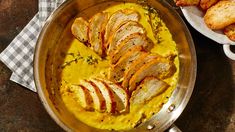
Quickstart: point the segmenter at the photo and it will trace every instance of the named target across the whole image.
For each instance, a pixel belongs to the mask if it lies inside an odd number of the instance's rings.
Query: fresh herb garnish
[[[156,39],[157,39],[157,40],[159,44],[162,40],[161,36],[160,38],[159,36],[159,32],[163,29],[160,27],[164,26],[162,24],[161,16],[159,15],[159,11],[152,7],[147,5],[147,6],[142,7],[147,11],[150,21],[149,22],[152,28],[152,30]]]
[[[93,58],[93,56],[91,55],[87,57],[86,60],[86,61],[89,65],[98,64],[98,59],[97,58]]]
[[[64,63],[61,67],[62,69],[66,67],[67,66],[71,65],[74,61],[76,64],[78,60],[83,59],[83,58],[80,54],[80,53],[79,51],[75,57],[75,54],[73,53],[68,53],[64,55],[70,55],[74,57],[73,59]]]

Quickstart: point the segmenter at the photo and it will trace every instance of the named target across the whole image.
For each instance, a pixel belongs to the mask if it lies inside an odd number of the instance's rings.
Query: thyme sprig
[[[161,15],[160,15],[159,11],[152,7],[147,5],[147,6],[142,7],[147,11],[147,14],[145,14],[149,16],[149,22],[152,28],[152,30],[156,39],[158,42],[159,44],[162,40],[163,39],[159,36],[159,32],[163,29],[161,27],[163,26],[162,23]]]
[[[79,51],[75,56],[75,53],[68,53],[64,54],[66,53],[61,53],[62,58],[63,57],[67,56],[71,56],[74,58],[71,60],[66,62],[60,66],[61,69],[66,68],[64,67],[69,66],[73,63],[77,63],[79,61],[77,60],[83,59],[90,65],[98,64],[98,59],[93,57],[94,56],[90,55],[85,58],[82,56],[81,55]]]
[[[71,65],[73,62],[77,63],[78,61],[79,60],[84,58],[80,55],[80,53],[79,51],[75,57],[74,53],[68,53],[65,55],[70,55],[74,57],[75,58],[71,60],[64,63],[61,67],[62,69],[66,67],[67,66]]]
[[[93,58],[93,56],[91,55],[87,57],[86,60],[86,61],[89,65],[98,64],[98,59],[97,58]]]

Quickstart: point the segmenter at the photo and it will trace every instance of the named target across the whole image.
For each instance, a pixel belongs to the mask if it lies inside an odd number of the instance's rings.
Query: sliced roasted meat
[[[76,18],[71,27],[72,34],[76,37],[79,41],[84,43],[88,41],[88,24],[89,26],[88,22],[81,17],[77,18]]]
[[[103,57],[104,55],[105,50],[104,48],[103,41],[103,37],[105,29],[106,24],[108,20],[108,14],[106,13],[98,13],[92,17],[89,21],[89,30],[88,34],[89,36],[89,40],[88,40],[91,45],[92,50],[98,54]]]
[[[104,38],[105,41],[103,42],[107,43],[108,39],[118,27],[120,24],[126,21],[132,20],[133,21],[139,21],[140,17],[139,13],[136,11],[129,9],[125,9],[123,10],[119,10],[112,14],[110,17],[106,26]]]
[[[86,88],[86,90],[87,88],[93,100],[94,105],[94,109],[100,112],[104,112],[106,108],[106,105],[105,100],[99,88],[90,81],[85,80],[81,80],[80,83],[80,85]]]
[[[77,96],[74,97],[77,97],[78,100],[80,105],[85,109],[88,110],[93,110],[93,104],[94,106],[93,101],[93,100],[88,90],[88,89],[81,85],[71,85],[72,92],[73,90],[74,92]]]
[[[118,83],[122,81],[123,81],[123,76],[125,71],[129,70],[130,67],[132,63],[133,63],[143,56],[147,56],[148,53],[140,50],[142,50],[142,46],[131,49],[125,54],[120,58],[120,59],[115,65],[111,66],[111,68],[109,72],[109,76],[108,76],[110,80],[116,82],[114,83]]]
[[[116,94],[114,94],[114,98],[116,103],[115,113],[120,113],[127,112],[129,108],[128,105],[129,105],[128,102],[129,99],[128,92],[125,90],[120,86],[108,80],[104,79],[101,80]]]
[[[119,44],[120,46],[120,44],[124,39],[132,34],[137,33],[144,34],[145,31],[143,27],[138,22],[134,21],[128,21],[120,24],[121,26],[114,32],[112,36],[111,35],[108,41],[108,48],[106,49],[107,55],[110,55],[110,53],[114,52],[116,49]]]
[[[146,56],[143,56],[145,57],[139,59],[133,63],[131,65],[129,69],[130,70],[125,71],[123,79],[124,79],[122,83],[122,85],[124,88],[128,88],[129,84],[129,82],[132,76],[144,65],[154,60],[154,59],[158,59],[156,58],[160,57],[160,55],[154,54],[150,54]]]
[[[156,77],[160,79],[164,79],[169,77],[173,75],[175,73],[176,69],[176,68],[173,62],[168,60],[168,59],[162,57],[160,58],[154,59],[154,60],[144,65],[137,71],[136,72],[131,78],[129,82],[129,91],[131,92],[135,90],[137,85],[146,77],[151,76]]]
[[[131,95],[130,102],[132,104],[140,104],[145,103],[150,100],[154,97],[164,92],[169,86],[166,82],[160,80],[154,77],[146,77],[141,83],[139,86],[137,86],[136,90],[132,92],[132,97]]]
[[[90,79],[90,81],[94,83],[100,90],[105,100],[106,104],[106,112],[110,113],[114,113],[115,111],[116,103],[114,97],[114,92],[108,87],[110,86],[108,86],[102,81],[98,79]]]
[[[138,46],[142,46],[144,50],[148,51],[153,47],[153,43],[144,35],[140,33],[135,33],[133,34],[132,34],[124,39],[121,43],[113,53],[110,53],[111,63],[115,64],[121,57],[122,56],[129,50],[132,48],[134,48]]]

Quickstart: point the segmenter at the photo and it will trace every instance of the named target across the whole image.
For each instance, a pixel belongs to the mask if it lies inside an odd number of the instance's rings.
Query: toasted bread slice
[[[116,103],[114,98],[114,94],[112,90],[106,85],[105,84],[104,82],[98,79],[90,79],[90,81],[94,83],[100,90],[105,100],[106,104],[106,112],[110,113],[114,113],[115,111]]]
[[[127,50],[140,46],[142,46],[144,50],[148,51],[153,47],[153,43],[150,41],[149,40],[145,35],[139,33],[135,33],[133,34],[132,34],[124,39],[114,52],[110,54],[111,62],[113,64],[114,64],[123,56],[124,56],[125,53],[129,51]]]
[[[99,88],[90,81],[85,80],[81,80],[80,83],[80,85],[86,88],[86,90],[87,88],[93,100],[94,104],[94,109],[100,112],[104,112],[106,109],[106,105],[105,100]]]
[[[225,28],[225,27],[234,23],[235,23],[235,1],[231,0],[229,1],[220,1],[210,8],[207,11],[204,17],[205,22],[207,26],[211,29],[213,29],[217,30]]]
[[[187,6],[198,5],[200,1],[201,0],[174,0],[177,6]]]
[[[123,10],[119,10],[113,13],[110,17],[106,26],[105,30],[104,41],[106,46],[108,45],[106,44],[108,40],[108,39],[118,27],[120,24],[126,21],[132,20],[133,21],[139,21],[140,17],[139,13],[136,11],[129,9],[125,9]]]
[[[164,92],[169,86],[166,82],[160,80],[154,77],[146,77],[141,83],[139,86],[137,86],[136,90],[132,92],[132,95],[130,99],[130,103],[133,104],[141,104],[145,103],[150,100],[154,97]]]
[[[154,60],[154,59],[158,59],[156,58],[160,57],[160,55],[154,54],[155,55],[151,55],[143,56],[143,58],[141,58],[137,61],[131,64],[131,65],[128,71],[127,69],[124,74],[122,85],[124,88],[128,88],[129,84],[129,82],[131,78],[134,74],[135,73],[144,65]]]
[[[132,63],[136,61],[140,58],[142,58],[142,56],[147,56],[148,53],[140,50],[142,50],[142,47],[135,47],[137,48],[130,49],[127,53],[123,55],[117,63],[111,67],[109,74],[109,76],[108,76],[110,80],[115,82],[118,83],[122,81],[123,79],[124,72],[129,69]]]
[[[212,5],[216,4],[219,0],[200,0],[200,7],[204,10],[205,10],[209,9]]]
[[[139,23],[135,21],[127,21],[129,22],[125,22],[121,24],[119,25],[121,25],[114,33],[109,39],[108,44],[107,55],[110,55],[110,53],[114,52],[116,49],[118,45],[120,45],[121,42],[127,37],[132,34],[137,33],[144,34],[145,32],[144,28]]]
[[[89,26],[88,22],[81,17],[77,18],[76,18],[73,23],[71,27],[72,34],[76,37],[79,41],[84,43],[88,41],[88,24]]]
[[[101,79],[114,93],[114,97],[116,104],[115,113],[120,113],[127,112],[129,108],[128,105],[129,105],[128,103],[129,99],[128,92],[125,90],[120,86],[110,81],[105,79]]]
[[[235,22],[234,24],[227,26],[224,30],[224,32],[226,35],[230,40],[235,41]]]
[[[76,98],[77,98],[79,103],[84,109],[89,110],[95,110],[93,109],[94,103],[93,105],[93,100],[88,90],[88,89],[81,85],[71,85],[71,87],[70,87],[72,91],[75,91],[73,92],[77,95]]]
[[[105,50],[103,42],[103,37],[105,29],[106,23],[107,25],[108,18],[108,14],[106,13],[98,13],[92,17],[89,21],[89,33],[88,31],[89,38],[89,42],[91,45],[92,50],[102,57],[104,57],[105,53]]]
[[[160,79],[164,79],[169,77],[173,75],[175,73],[176,69],[174,63],[165,58],[158,58],[142,66],[131,78],[129,82],[129,91],[131,92],[135,90],[137,85],[146,77],[151,76],[156,77]]]

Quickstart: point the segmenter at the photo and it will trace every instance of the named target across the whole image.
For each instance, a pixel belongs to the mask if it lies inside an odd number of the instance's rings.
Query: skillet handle
[[[166,132],[182,132],[174,123]]]

